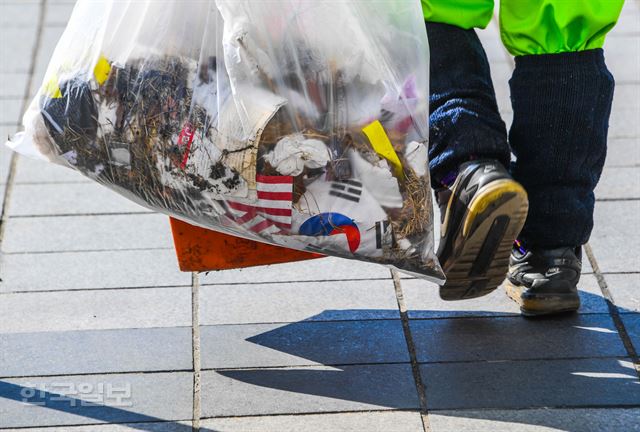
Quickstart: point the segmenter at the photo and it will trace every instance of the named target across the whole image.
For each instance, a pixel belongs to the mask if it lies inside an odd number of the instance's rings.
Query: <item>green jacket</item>
[[[547,54],[588,50],[602,47],[607,33],[613,28],[620,14],[624,0],[501,0],[499,11],[500,32],[502,41],[510,53],[516,56],[534,54]],[[425,20],[455,25],[465,29],[486,27],[493,16],[494,0],[421,0]]]

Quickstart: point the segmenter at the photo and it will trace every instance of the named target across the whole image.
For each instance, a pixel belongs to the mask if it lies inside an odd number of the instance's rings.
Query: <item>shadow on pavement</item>
[[[468,331],[469,324],[458,318],[446,321],[435,335],[428,339],[434,348],[422,351],[434,351],[445,357],[451,353],[477,349],[479,354],[467,351],[466,360],[436,359],[420,364],[422,378],[427,386],[428,410],[446,411],[448,415],[464,417],[467,409],[470,418],[498,420],[496,410],[519,410],[531,408],[564,407],[640,407],[640,382],[632,363],[623,359],[626,355],[617,331],[613,328],[586,327],[582,318],[590,315],[571,314],[558,317],[527,319],[519,323],[524,329],[535,326],[543,326],[552,331],[563,327],[572,327],[590,338],[598,338],[600,346],[617,346],[598,358],[581,354],[573,358],[569,355],[547,356],[544,351],[532,356],[541,360],[534,366],[519,362],[528,358],[510,358],[508,340],[500,341],[498,331],[505,329],[504,325],[496,325],[495,319],[475,319],[477,329],[471,334],[459,339],[460,332],[453,331],[464,325]],[[334,360],[332,370],[316,368],[252,368],[216,371],[220,375],[255,386],[291,392],[359,402],[394,409],[410,408],[414,396],[400,395],[373,381],[371,386],[362,386],[361,368]],[[309,323],[323,321],[324,316],[336,320],[343,314],[345,320],[357,313],[369,316],[382,316],[389,311],[377,310],[340,311],[332,310],[299,322],[293,323],[247,338],[248,342],[325,365],[336,358],[328,349],[341,349],[335,344],[356,345],[355,350],[364,355],[367,346],[377,346],[380,350],[391,351],[397,348],[390,336],[386,342],[370,332],[367,337],[376,341],[364,341],[338,326],[318,326],[315,332],[308,329]],[[551,415],[530,417],[518,415],[508,421],[551,427],[560,427],[571,432],[583,431],[584,425],[573,425]],[[501,359],[499,351],[477,340],[483,333],[505,350]],[[580,341],[565,340],[565,353],[577,352]],[[597,296],[584,292],[587,301]],[[419,320],[412,320],[412,333],[415,339],[414,323]],[[526,344],[527,334],[523,334],[521,343]],[[468,344],[474,333],[476,343]],[[491,351],[491,358],[481,356]],[[517,315],[501,315],[506,319]]]
[[[380,310],[360,311],[346,310],[331,310],[299,322],[291,323],[245,339],[250,343],[298,357],[316,363],[321,367],[220,369],[215,372],[225,377],[255,386],[290,392],[358,402],[391,409],[418,409],[418,398],[407,357],[399,357],[398,339],[403,339],[402,333],[394,332],[390,337],[376,337],[376,331],[357,336],[354,330],[350,333],[339,325],[318,325],[318,331],[310,331],[305,327],[331,316],[332,324],[342,315],[346,321],[356,313],[374,316],[391,312]],[[565,392],[594,392],[596,403],[601,396],[603,406],[625,406],[630,391],[637,395],[636,404],[640,406],[640,383],[633,367],[621,359],[608,357],[608,361],[620,364],[612,370],[597,363],[582,363],[586,368],[578,370],[569,362],[547,374],[548,363],[542,366],[537,376],[529,376],[529,371],[523,369],[515,373],[522,375],[508,382],[517,383],[524,388],[500,388],[500,366],[514,362],[476,358],[477,363],[443,361],[421,364],[422,375],[426,383],[430,410],[446,410],[446,415],[499,421],[494,412],[502,407],[492,406],[491,394],[508,393],[500,400],[525,394],[529,385],[538,391],[541,382],[549,388],[548,396],[538,392],[536,401],[521,401],[527,406],[507,406],[503,409],[515,409],[558,406],[556,396]],[[0,380],[0,399],[44,407],[49,410],[71,414],[90,421],[85,423],[127,423],[129,427],[142,431],[159,432],[169,431],[186,432],[192,430],[191,426],[135,412],[135,405],[129,409],[92,403],[65,395],[41,391],[25,401],[25,391],[32,390],[28,387]],[[604,333],[598,337],[610,338],[611,343],[620,343],[617,332],[606,329],[578,327],[580,316],[571,315],[560,318],[527,320],[530,326],[552,321],[555,325],[573,326],[583,330]],[[529,418],[525,415],[519,415],[509,421],[559,428],[572,432],[579,432],[580,428],[548,416]],[[440,351],[466,350],[454,333],[445,327],[431,343]],[[402,368],[408,379],[389,382],[389,377],[377,376],[377,368],[380,363]],[[473,370],[478,365],[496,367],[496,383],[487,382],[487,370],[483,379],[477,379]],[[0,427],[24,427],[30,424],[19,413],[16,418],[4,417],[9,421]],[[331,366],[331,359],[345,358],[341,350],[357,354],[344,364]],[[500,329],[488,320],[478,332],[490,334]],[[453,364],[461,366],[460,373],[447,376],[446,367]],[[425,376],[425,368],[440,367],[443,373]],[[396,352],[386,359],[385,351]],[[251,392],[246,392],[244,397],[251,399]],[[36,415],[45,415],[45,411],[39,410]],[[471,399],[476,405],[465,405]],[[361,362],[362,356],[372,360]],[[261,400],[255,400],[255,405],[261,405]],[[616,394],[627,395],[616,399]],[[443,397],[453,404],[448,406]],[[458,320],[448,320],[454,325]],[[372,344],[367,338],[376,339]],[[373,349],[381,353],[370,353]]]
[[[38,407],[44,407],[50,410],[73,414],[92,421],[84,423],[115,423],[136,422],[132,427],[138,430],[153,432],[167,431],[184,432],[191,432],[193,427],[176,422],[167,422],[163,419],[138,413],[132,410],[111,406],[93,403],[66,395],[39,390],[35,391],[30,387],[23,386],[0,380],[0,398],[11,400],[25,405],[26,409],[34,409]],[[28,423],[19,423],[15,424],[0,424],[0,428],[9,427],[26,427]],[[42,414],[42,410],[37,413],[34,410],[33,415]],[[161,424],[154,424],[150,422],[165,422]]]

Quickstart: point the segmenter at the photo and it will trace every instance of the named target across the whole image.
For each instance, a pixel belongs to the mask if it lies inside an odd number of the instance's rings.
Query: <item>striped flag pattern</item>
[[[256,175],[258,201],[250,204],[227,200],[232,219],[244,228],[253,232],[261,234],[274,234],[291,228],[292,220],[293,176],[272,176]]]

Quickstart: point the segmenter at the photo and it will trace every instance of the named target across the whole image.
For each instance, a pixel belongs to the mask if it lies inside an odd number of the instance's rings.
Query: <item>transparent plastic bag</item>
[[[25,131],[8,143],[15,151],[65,165],[149,208],[210,229],[276,245],[383,264],[440,282],[444,278],[433,250],[432,204],[427,166],[428,108],[428,44],[418,0],[377,1],[337,0],[208,0],[195,1],[173,0],[80,0],[54,53],[41,88],[24,117]]]

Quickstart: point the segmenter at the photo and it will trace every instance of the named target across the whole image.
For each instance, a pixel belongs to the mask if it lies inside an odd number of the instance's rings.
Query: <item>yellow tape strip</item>
[[[404,174],[402,164],[389,139],[381,123],[377,120],[364,127],[362,130],[369,140],[376,153],[388,161],[393,166],[396,177],[400,178],[404,178]]]
[[[94,69],[94,76],[99,85],[102,85],[108,78],[111,68],[111,66],[108,61],[104,56],[101,56],[98,61]]]
[[[43,93],[48,97],[54,99],[62,97],[61,91],[59,87],[57,74],[54,74],[48,82],[44,84],[43,89]]]

